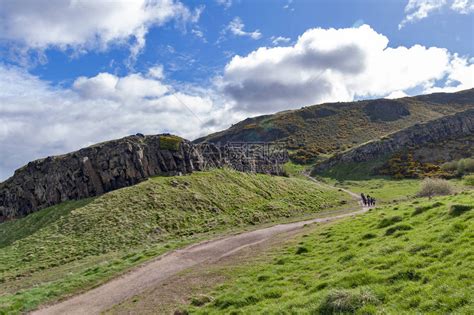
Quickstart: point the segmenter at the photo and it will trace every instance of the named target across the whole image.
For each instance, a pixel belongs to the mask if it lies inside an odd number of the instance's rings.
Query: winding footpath
[[[91,315],[100,313],[127,299],[159,284],[168,278],[188,268],[201,264],[213,263],[242,249],[265,241],[280,233],[293,231],[311,223],[327,222],[367,212],[369,208],[361,206],[361,209],[353,212],[326,217],[279,225],[203,242],[178,250],[173,251],[147,263],[96,288],[51,306],[47,306],[31,313],[33,314],[84,314]],[[336,188],[317,181],[309,175],[305,175],[317,185]],[[344,189],[340,189],[358,200],[359,195]]]

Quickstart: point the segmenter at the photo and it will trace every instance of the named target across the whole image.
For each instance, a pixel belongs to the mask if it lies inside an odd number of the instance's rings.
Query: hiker
[[[367,202],[367,206],[369,206],[370,208],[371,204],[371,199],[370,195],[368,195],[366,196]]]
[[[371,200],[372,207],[373,206],[375,206],[376,199],[372,197]]]
[[[361,194],[361,198],[364,206],[367,206],[367,201],[366,197],[362,192]]]

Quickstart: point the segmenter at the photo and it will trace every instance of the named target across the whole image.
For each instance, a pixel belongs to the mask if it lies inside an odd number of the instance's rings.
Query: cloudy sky
[[[10,177],[15,169],[33,159],[67,152],[94,143],[137,133],[153,134],[171,132],[190,139],[225,128],[246,117],[330,101],[348,101],[356,99],[383,97],[397,97],[437,91],[455,91],[474,87],[474,0],[300,0],[192,0],[0,0],[0,181]]]

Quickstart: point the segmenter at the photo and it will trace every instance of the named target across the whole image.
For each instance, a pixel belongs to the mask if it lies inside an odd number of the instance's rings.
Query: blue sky
[[[86,145],[139,132],[150,134],[171,132],[191,139],[224,128],[246,117],[330,101],[347,101],[366,98],[391,97],[443,91],[450,92],[474,87],[474,5],[472,0],[354,0],[294,1],[284,0],[213,0],[203,1],[151,0],[122,1],[62,0],[0,0],[0,180],[7,178],[14,170],[30,160],[77,149]]]
[[[226,8],[214,1],[181,1],[191,8],[205,6],[198,23],[194,25],[187,25],[185,30],[179,28],[172,22],[162,27],[152,27],[146,37],[147,43],[133,67],[134,71],[145,71],[151,65],[158,63],[162,64],[170,78],[180,81],[198,82],[210,79],[221,71],[234,54],[245,55],[261,46],[273,46],[271,36],[290,38],[292,43],[307,29],[318,27],[325,28],[345,28],[366,23],[378,32],[387,36],[390,40],[390,47],[419,45],[447,48],[462,55],[472,56],[474,51],[473,32],[474,27],[473,16],[469,14],[460,14],[446,8],[432,13],[429,17],[398,30],[398,25],[405,15],[404,9],[408,1],[391,0],[387,1],[367,0],[351,1],[345,0],[303,1],[271,0],[243,1],[234,1],[230,7]],[[30,69],[31,73],[56,84],[70,84],[77,76],[93,76],[99,71],[106,71],[124,75],[130,71],[124,61],[128,58],[129,52],[127,47],[122,45],[102,52],[93,51],[76,57],[73,51],[66,52],[53,48],[46,50],[47,63]],[[220,41],[222,30],[236,17],[240,17],[248,31],[259,30],[263,36],[257,40],[246,37],[229,36]],[[198,28],[203,34],[205,40],[198,37],[191,31]],[[174,65],[192,58],[193,63],[184,62],[176,70]]]

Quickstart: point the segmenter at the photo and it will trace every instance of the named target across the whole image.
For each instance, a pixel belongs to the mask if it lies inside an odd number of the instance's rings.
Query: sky
[[[393,98],[435,92],[451,92],[474,87],[474,0],[204,0],[0,0],[0,182],[13,174],[14,170],[32,160],[68,152],[98,142],[138,133],[148,134],[173,133],[191,140],[203,135],[227,128],[232,124],[248,117],[327,102],[344,101],[382,97]]]

